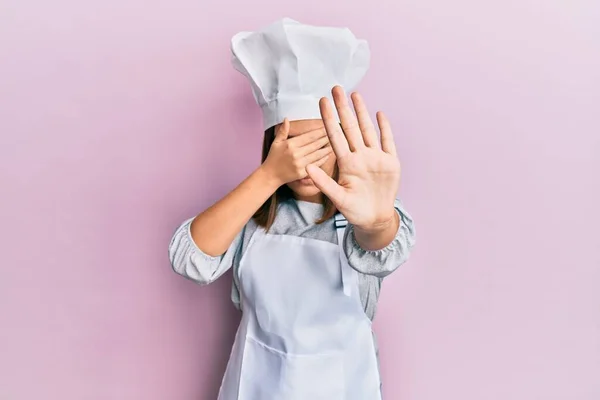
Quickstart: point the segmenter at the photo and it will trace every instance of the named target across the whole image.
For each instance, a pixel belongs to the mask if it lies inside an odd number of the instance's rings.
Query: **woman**
[[[262,109],[265,131],[262,165],[228,195],[194,218],[184,222],[174,235],[168,252],[175,272],[202,284],[213,282],[233,265],[234,271],[233,302],[244,312],[218,398],[225,400],[381,400],[377,353],[371,327],[382,279],[406,261],[415,239],[413,221],[395,198],[399,184],[400,168],[389,123],[383,114],[378,113],[377,120],[381,134],[380,141],[360,95],[352,94],[355,116],[340,84],[348,88],[354,88],[365,74],[369,64],[369,49],[366,41],[358,40],[346,29],[313,27],[285,18],[257,32],[242,32],[232,39],[233,64],[250,80],[255,98]],[[332,109],[329,94],[333,99],[337,113]]]

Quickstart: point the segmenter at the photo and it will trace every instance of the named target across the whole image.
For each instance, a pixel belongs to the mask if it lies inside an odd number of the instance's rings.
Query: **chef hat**
[[[319,27],[302,24],[287,17],[271,24],[256,32],[240,32],[233,37],[231,42],[232,62],[234,68],[246,76],[250,81],[254,97],[262,111],[265,130],[284,121],[284,117],[290,120],[320,119],[319,99],[323,97],[331,98],[331,88],[338,84],[348,91],[352,91],[364,76],[370,64],[370,51],[367,41],[357,39],[348,28]]]

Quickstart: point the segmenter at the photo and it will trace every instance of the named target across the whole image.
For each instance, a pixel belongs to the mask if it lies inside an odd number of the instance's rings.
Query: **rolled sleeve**
[[[184,222],[175,232],[170,243],[168,251],[171,265],[173,269],[176,273],[189,279],[199,284],[204,285],[211,283],[224,274],[232,265],[235,252],[241,241],[241,233],[236,237],[229,248],[226,253],[220,256],[210,256],[203,252],[196,244],[192,238],[190,229],[193,218]]]
[[[345,234],[344,247],[350,266],[359,272],[364,274],[376,276],[382,278],[391,273],[408,260],[411,250],[414,246],[416,241],[416,233],[413,219],[410,215],[404,208],[400,200],[395,200],[395,207],[400,217],[400,223],[394,239],[389,245],[382,249],[374,251],[363,250],[356,240],[353,226],[349,224]]]

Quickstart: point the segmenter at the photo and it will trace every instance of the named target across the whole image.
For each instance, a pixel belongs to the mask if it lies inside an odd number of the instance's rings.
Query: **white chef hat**
[[[234,68],[246,76],[250,81],[255,100],[262,109],[265,130],[284,121],[284,117],[290,120],[321,119],[318,102],[321,97],[331,98],[331,88],[338,84],[348,91],[353,90],[365,75],[370,65],[370,50],[367,42],[356,38],[348,28],[320,27],[302,24],[289,18],[283,18],[256,32],[240,32],[233,37],[231,42],[232,62]]]

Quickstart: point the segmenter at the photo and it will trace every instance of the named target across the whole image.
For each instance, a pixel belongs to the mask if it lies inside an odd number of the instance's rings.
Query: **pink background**
[[[384,109],[391,118],[404,167],[401,196],[418,223],[419,241],[412,260],[385,282],[377,318],[386,400],[600,400],[600,69],[600,6],[591,0],[499,1],[456,0],[346,1],[280,1],[102,0],[3,0],[0,9],[0,147],[1,155],[0,399],[114,400],[215,400],[239,316],[229,301],[230,276],[204,289],[171,273],[166,249],[174,227],[224,195],[258,165],[261,137],[260,118],[245,80],[230,67],[228,46],[231,35],[287,15],[309,23],[345,25],[372,43],[372,69],[361,88],[372,110]]]

